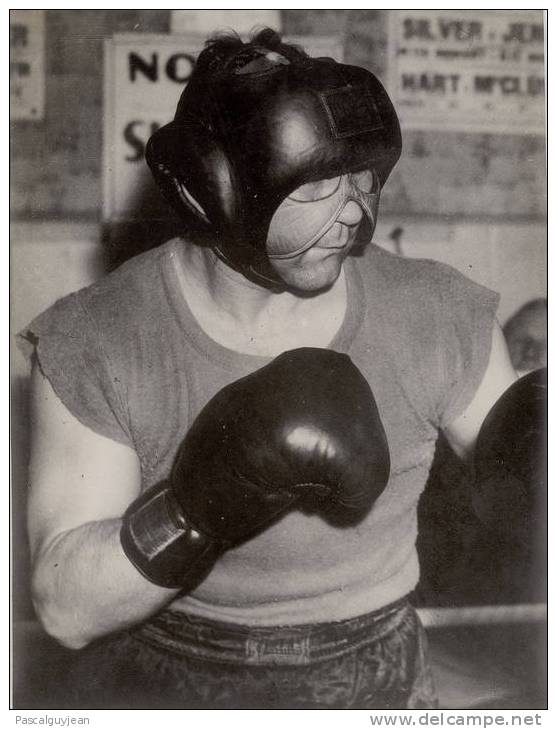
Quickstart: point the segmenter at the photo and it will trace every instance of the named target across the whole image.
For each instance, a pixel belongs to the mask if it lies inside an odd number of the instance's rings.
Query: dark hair
[[[279,54],[291,63],[308,58],[308,54],[300,47],[293,44],[283,43],[280,34],[268,27],[252,31],[249,41],[244,42],[238,34],[232,31],[215,34],[205,42],[205,47],[198,57],[194,72],[196,76],[209,75],[226,71],[233,59],[238,59],[231,70],[238,69],[243,64],[249,63],[262,49]]]

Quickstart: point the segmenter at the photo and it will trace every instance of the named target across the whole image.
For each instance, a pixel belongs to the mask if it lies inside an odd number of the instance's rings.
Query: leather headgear
[[[384,88],[373,74],[362,68],[338,63],[328,58],[303,58],[293,62],[264,48],[251,48],[251,58],[256,57],[256,62],[246,65],[236,62],[242,51],[222,70],[208,75],[194,75],[181,96],[174,120],[154,133],[147,144],[146,159],[163,193],[189,227],[199,233],[209,234],[215,249],[231,265],[249,277],[271,271],[265,248],[271,218],[281,202],[295,190],[306,183],[366,169],[374,170],[382,187],[399,157],[401,148],[400,128],[396,113]],[[265,62],[271,55],[279,61]]]

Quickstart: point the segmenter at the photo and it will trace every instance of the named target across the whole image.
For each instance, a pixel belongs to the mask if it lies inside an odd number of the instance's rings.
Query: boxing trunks
[[[70,673],[71,683],[59,700],[68,702],[67,708],[96,709],[415,709],[436,708],[437,704],[431,670],[427,663],[425,634],[414,609],[405,598],[382,609],[360,617],[340,622],[267,628],[234,625],[166,612],[138,628],[97,642],[79,652]]]

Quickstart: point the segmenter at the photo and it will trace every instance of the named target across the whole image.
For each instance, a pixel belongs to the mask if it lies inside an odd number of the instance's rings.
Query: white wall
[[[547,296],[547,234],[545,225],[541,223],[511,223],[507,224],[450,222],[384,219],[380,217],[374,239],[380,245],[394,252],[396,248],[390,234],[397,228],[403,228],[399,239],[401,252],[406,256],[430,258],[448,263],[477,282],[497,291],[501,295],[498,317],[502,324],[523,304],[532,298]]]
[[[59,298],[92,282],[103,274],[102,249],[100,243],[100,226],[92,224],[68,224],[47,222],[35,224],[13,224],[11,230],[11,254],[10,259],[11,297],[10,326],[14,335],[33,318]],[[12,371],[15,376],[26,374],[27,366],[21,353],[13,349]]]

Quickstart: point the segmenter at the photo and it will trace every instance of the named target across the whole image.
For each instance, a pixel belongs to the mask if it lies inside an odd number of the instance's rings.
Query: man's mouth
[[[350,244],[354,237],[351,231],[347,231],[342,234],[338,239],[323,239],[318,243],[317,247],[321,249],[335,251],[341,250]]]

